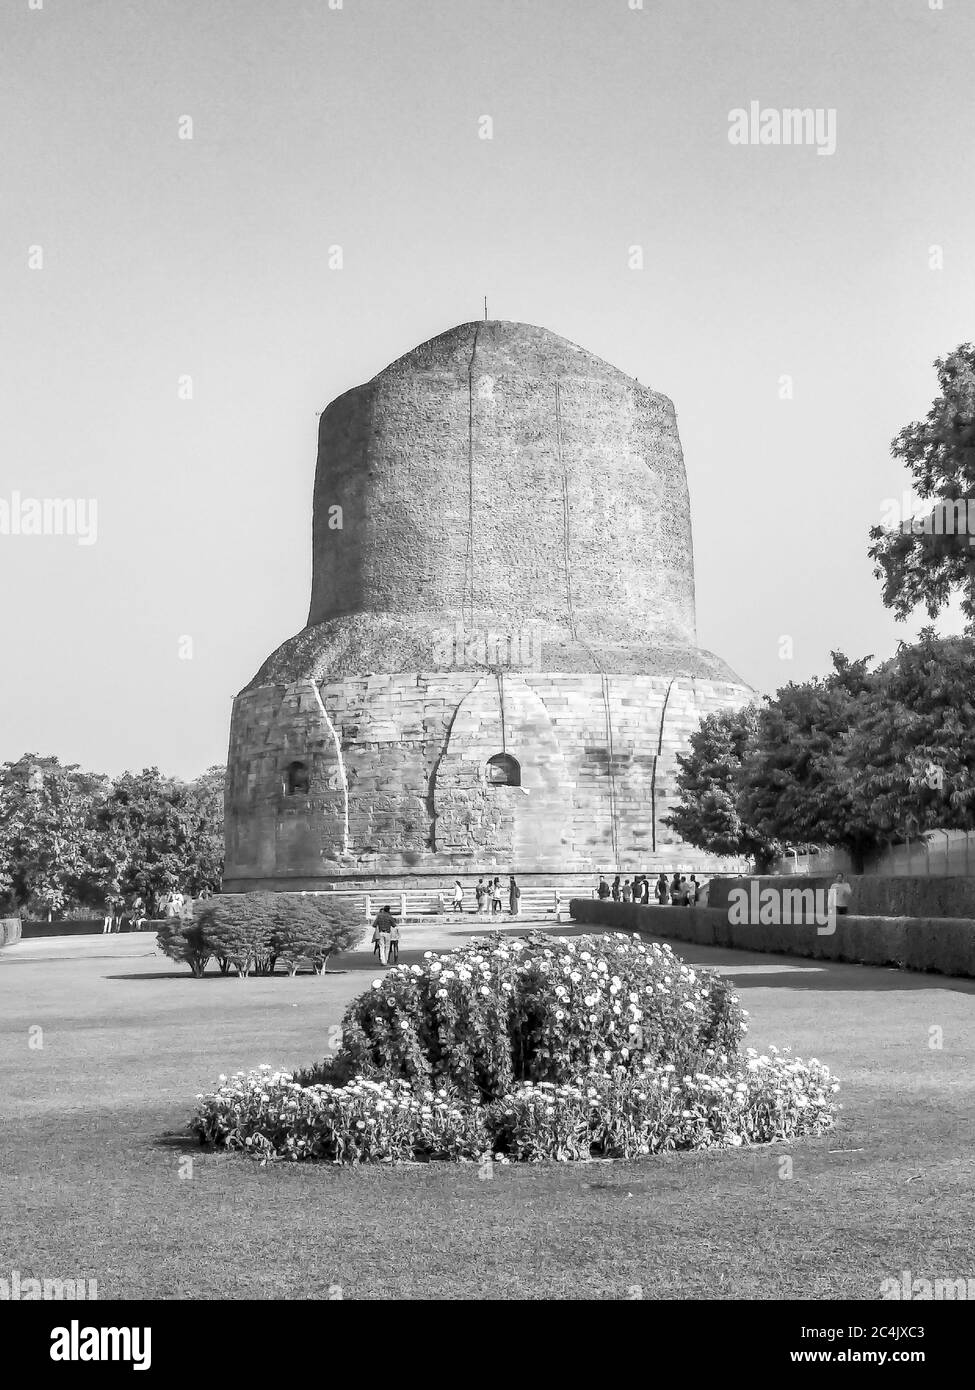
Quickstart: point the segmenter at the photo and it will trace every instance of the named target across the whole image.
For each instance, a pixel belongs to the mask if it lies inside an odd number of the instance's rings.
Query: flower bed
[[[340,1163],[429,1159],[525,1161],[630,1158],[661,1152],[782,1141],[831,1129],[836,1083],[819,1061],[803,1062],[771,1048],[769,1055],[739,1054],[747,1016],[729,986],[715,972],[693,970],[666,946],[622,935],[565,939],[535,933],[516,941],[496,934],[445,954],[426,953],[424,966],[397,966],[350,1004],[344,1019],[342,1048],[334,1057],[297,1075],[265,1068],[221,1080],[218,1091],[202,1097],[191,1128],[201,1142],[245,1151],[265,1161],[317,1159]]]
[[[486,1106],[472,1105],[446,1089],[415,1091],[403,1081],[384,1082],[360,1078],[344,1087],[299,1084],[290,1074],[263,1068],[226,1079],[216,1092],[203,1097],[191,1127],[201,1142],[244,1151],[263,1161],[317,1159],[340,1163],[434,1159],[477,1160],[488,1154],[498,1161],[574,1161],[596,1157],[630,1159],[659,1152],[785,1141],[830,1130],[833,1123],[832,1096],[838,1084],[816,1060],[806,1064],[774,1050],[767,1056],[750,1055],[734,1064],[714,1057],[711,1072],[679,1076],[671,1064],[589,1073],[566,1085],[521,1083],[502,1099]]]

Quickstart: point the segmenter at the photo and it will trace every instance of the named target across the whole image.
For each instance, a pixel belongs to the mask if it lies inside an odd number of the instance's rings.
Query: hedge
[[[708,946],[900,968],[956,976],[975,977],[975,920],[956,918],[838,916],[834,934],[821,934],[814,924],[767,925],[752,923],[731,925],[726,911],[714,907],[698,908],[644,906],[587,899],[572,899],[569,912],[574,921],[614,928],[630,928],[664,938]]]
[[[932,919],[952,918],[975,919],[975,876],[895,876],[846,874],[846,878],[851,887],[850,914],[864,917],[912,917]],[[734,876],[714,876],[709,881],[708,907],[724,909],[728,904],[728,895],[733,888],[747,888],[754,881],[762,888],[827,890],[835,880],[836,873],[818,875]]]

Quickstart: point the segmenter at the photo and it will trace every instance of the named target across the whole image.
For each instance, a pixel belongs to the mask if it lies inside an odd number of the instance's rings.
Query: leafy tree
[[[195,897],[205,888],[218,887],[222,866],[222,771],[214,767],[192,784],[165,777],[155,767],[136,773],[126,773],[115,780],[97,812],[96,823],[101,836],[100,858],[96,867],[98,883],[117,885],[126,896],[141,895],[151,913],[165,894],[177,889]]]
[[[96,799],[103,794],[103,780],[74,766],[63,767],[57,758],[27,754],[16,762],[7,762],[0,769],[0,887],[9,905],[44,915],[49,920],[79,900],[94,851],[92,816]]]
[[[940,391],[924,421],[917,421],[902,429],[891,445],[892,454],[906,465],[919,498],[936,506],[957,501],[975,517],[975,345],[963,344],[945,358],[936,361]],[[882,526],[871,527],[869,556],[875,561],[875,575],[883,581],[883,602],[902,620],[922,603],[930,617],[935,618],[947,604],[953,592],[962,592],[962,606],[971,630],[975,629],[975,552],[965,528],[943,535],[931,523],[931,508],[913,521],[912,529],[885,530]]]
[[[876,671],[855,735],[849,743],[848,764],[863,811],[890,839],[900,839],[932,829],[975,829],[975,639],[937,638],[932,629],[924,629],[917,644],[902,644],[895,657]]]
[[[824,678],[784,686],[761,710],[756,741],[743,771],[742,818],[765,838],[798,845],[829,846],[846,850],[859,870],[868,854],[879,848],[883,840],[859,794],[847,758],[864,713],[870,689],[869,658],[853,661],[834,651],[832,672]]]
[[[664,822],[686,842],[711,853],[733,856],[754,858],[759,869],[767,867],[783,848],[780,842],[761,833],[743,819],[741,811],[742,777],[745,762],[754,750],[760,722],[760,711],[754,704],[735,711],[722,711],[706,717],[691,738],[689,752],[678,756],[677,785],[682,801]]]

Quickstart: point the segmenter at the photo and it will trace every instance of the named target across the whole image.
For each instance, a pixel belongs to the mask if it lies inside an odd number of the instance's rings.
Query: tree
[[[93,811],[97,798],[104,794],[104,779],[82,771],[76,766],[62,766],[57,758],[26,754],[16,762],[7,762],[0,769],[0,888],[11,906],[43,914],[49,920],[80,900],[94,852]]]
[[[846,850],[858,870],[883,839],[857,791],[847,758],[867,703],[871,682],[867,658],[851,661],[841,653],[832,652],[834,670],[825,678],[785,685],[761,710],[756,740],[743,772],[742,819],[768,839],[799,845],[829,846]]]
[[[946,358],[935,361],[940,390],[925,420],[906,425],[891,444],[891,453],[906,465],[919,498],[933,506],[897,529],[871,528],[869,556],[875,561],[875,575],[883,581],[883,602],[902,620],[922,603],[932,620],[944,609],[953,592],[962,591],[962,607],[971,631],[975,629],[975,547],[969,543],[968,517],[975,525],[975,346],[964,343]],[[952,529],[936,524],[945,504],[960,504],[950,509]]]
[[[904,839],[931,829],[975,829],[975,639],[937,638],[932,629],[924,629],[917,644],[902,644],[895,656],[875,673],[855,736],[849,743],[848,766],[864,813],[891,839]]]
[[[678,756],[677,786],[682,801],[663,821],[686,842],[714,854],[753,858],[761,871],[784,849],[777,840],[767,837],[744,820],[741,811],[742,776],[745,763],[754,750],[760,719],[760,711],[754,704],[735,711],[722,711],[706,717],[689,741],[689,752]]]
[[[101,836],[101,876],[107,882],[118,883],[126,896],[141,895],[150,911],[173,889],[186,892],[195,897],[204,889],[218,887],[222,870],[222,830],[223,824],[222,769],[212,768],[192,784],[165,777],[154,766],[139,773],[125,773],[115,780],[97,812],[97,826]]]

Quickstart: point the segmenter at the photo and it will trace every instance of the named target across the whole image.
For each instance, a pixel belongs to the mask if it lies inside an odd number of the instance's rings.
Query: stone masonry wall
[[[401,872],[419,876],[497,872],[553,876],[583,872],[648,871],[676,862],[709,870],[717,861],[680,843],[661,822],[674,803],[677,754],[706,713],[746,704],[752,693],[739,684],[675,678],[510,673],[443,672],[359,677],[317,686],[311,681],[249,689],[235,701],[229,758],[225,887],[312,887],[316,881]],[[504,750],[521,763],[521,787],[488,785],[485,768],[489,757]],[[308,793],[286,794],[287,766],[302,761],[309,770]]]

